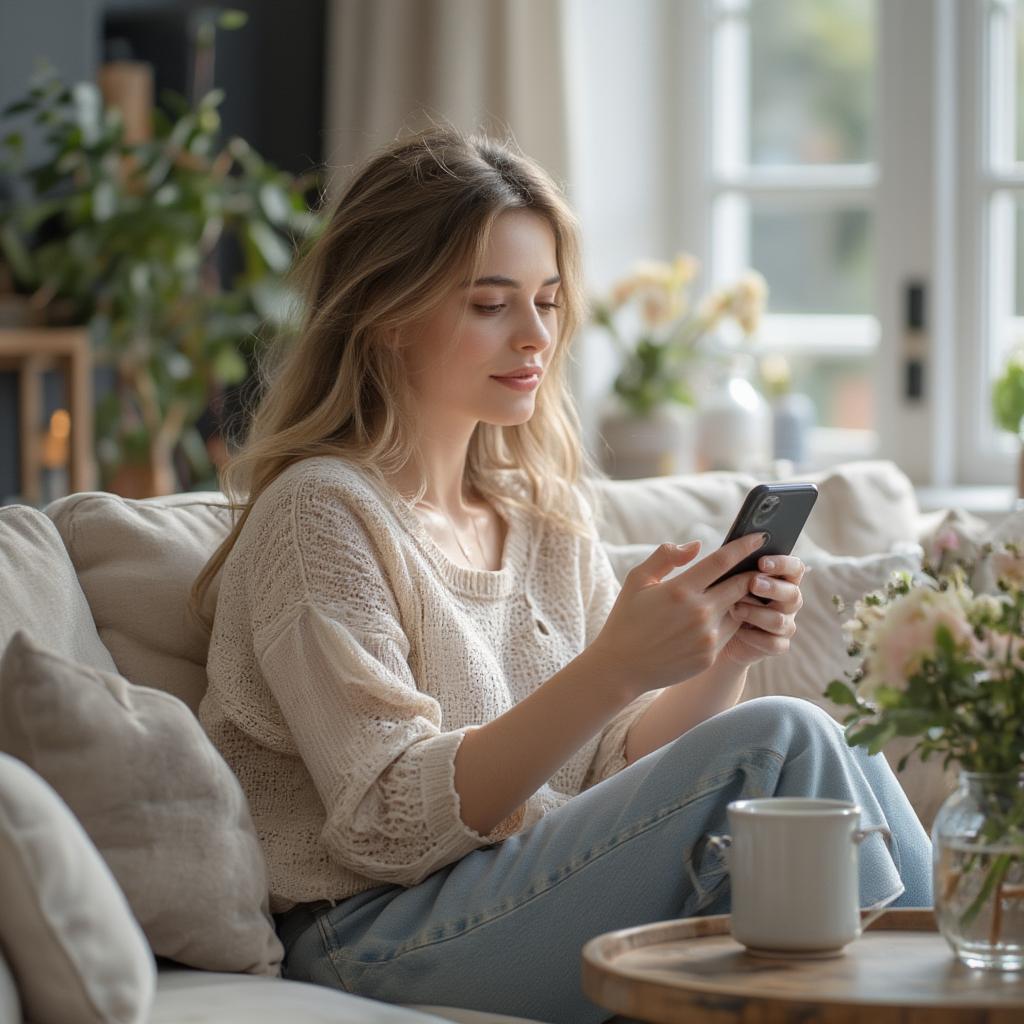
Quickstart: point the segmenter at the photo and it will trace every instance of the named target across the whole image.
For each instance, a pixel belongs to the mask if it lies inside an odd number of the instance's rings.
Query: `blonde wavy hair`
[[[282,471],[299,460],[320,455],[340,455],[382,481],[416,459],[416,430],[402,348],[415,343],[414,327],[462,282],[477,278],[493,223],[504,211],[525,209],[544,217],[553,230],[561,284],[558,337],[529,421],[512,427],[479,423],[469,446],[465,481],[485,497],[491,493],[486,474],[493,469],[517,468],[527,475],[529,496],[517,503],[575,533],[590,532],[579,522],[573,491],[597,472],[582,448],[578,418],[567,385],[569,343],[585,315],[577,221],[549,174],[509,143],[467,134],[444,125],[402,137],[366,163],[338,198],[319,237],[292,272],[303,312],[297,335],[271,349],[257,371],[262,391],[243,443],[221,469],[220,484],[234,513],[232,529],[193,582],[189,605],[194,616],[209,629],[213,618],[202,610],[207,591],[224,564],[259,496]]]

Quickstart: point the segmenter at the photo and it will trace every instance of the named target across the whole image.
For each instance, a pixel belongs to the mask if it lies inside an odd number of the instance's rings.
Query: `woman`
[[[584,313],[574,219],[546,173],[508,147],[437,128],[397,143],[365,166],[338,201],[325,232],[304,261],[307,319],[264,392],[246,443],[223,477],[242,514],[196,583],[195,600],[220,573],[201,721],[243,784],[267,858],[286,975],[396,1002],[448,1004],[579,1024],[607,1017],[579,992],[579,948],[594,934],[640,922],[728,910],[728,877],[705,837],[724,828],[727,802],[752,795],[817,795],[858,801],[869,824],[889,823],[896,838],[893,859],[876,836],[863,847],[863,900],[929,904],[929,843],[885,761],[849,749],[830,718],[804,702],[773,697],[736,706],[750,664],[787,651],[800,604],[801,561],[790,557],[762,561],[760,571],[713,582],[759,546],[761,537],[743,538],[696,562],[697,544],[661,546],[618,587],[594,532],[575,417],[564,385],[569,342]]]

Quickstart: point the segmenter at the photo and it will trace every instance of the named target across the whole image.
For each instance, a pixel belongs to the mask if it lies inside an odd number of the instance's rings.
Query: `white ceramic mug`
[[[734,938],[756,954],[822,956],[837,955],[846,944],[859,936],[896,896],[869,909],[862,919],[859,903],[859,845],[870,833],[881,832],[891,850],[891,833],[883,825],[860,830],[860,806],[850,802],[812,798],[770,798],[734,801],[727,808],[731,835],[710,837],[710,844],[724,853],[731,880],[731,930]]]

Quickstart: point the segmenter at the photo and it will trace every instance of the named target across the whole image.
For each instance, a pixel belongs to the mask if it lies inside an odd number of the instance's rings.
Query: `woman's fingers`
[[[742,637],[743,643],[765,655],[771,656],[786,653],[790,646],[790,636],[782,636],[762,630],[744,622],[736,635]]]
[[[802,560],[794,556],[770,555],[761,558],[758,563],[759,570],[766,574],[785,579],[797,584],[801,582],[807,570]]]
[[[749,588],[750,592],[758,597],[765,598],[785,611],[791,614],[796,612],[802,606],[803,600],[799,586],[795,583],[766,576],[762,574],[755,574],[750,580]]]
[[[788,614],[775,608],[756,603],[740,602],[733,607],[731,614],[734,618],[744,624],[776,636],[788,638],[793,636],[796,631],[795,619],[792,613]]]

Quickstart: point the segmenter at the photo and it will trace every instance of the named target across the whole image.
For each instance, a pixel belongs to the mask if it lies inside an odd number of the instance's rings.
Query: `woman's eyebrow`
[[[479,278],[472,283],[473,287],[486,285],[519,288],[523,287],[520,281],[499,275],[493,275]],[[543,282],[542,286],[547,286],[556,285],[561,283],[560,275],[556,275]],[[463,287],[470,287],[468,284]]]

